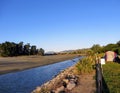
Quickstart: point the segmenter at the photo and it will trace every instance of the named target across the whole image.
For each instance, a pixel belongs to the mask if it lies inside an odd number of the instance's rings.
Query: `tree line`
[[[43,56],[44,54],[44,49],[40,48],[41,49],[37,49],[36,45],[32,45],[31,47],[30,43],[25,44],[22,42],[16,43],[7,41],[3,43],[0,43],[0,56],[8,57],[9,56],[14,56],[29,55],[39,55]]]
[[[90,48],[86,48],[82,49],[74,50],[71,52],[61,53],[64,54],[77,54],[84,55],[88,55],[92,53],[99,53],[97,54],[101,53],[105,53],[107,51],[113,51],[117,53],[119,56],[120,54],[120,41],[116,42],[115,44],[113,43],[108,44],[104,46],[98,45],[100,44],[95,44],[91,47]]]
[[[95,52],[96,53],[105,53],[107,51],[113,51],[117,53],[119,56],[120,54],[120,41],[116,42],[115,44],[111,43],[106,45],[107,46],[101,46],[98,44],[94,44],[91,48],[91,50]]]

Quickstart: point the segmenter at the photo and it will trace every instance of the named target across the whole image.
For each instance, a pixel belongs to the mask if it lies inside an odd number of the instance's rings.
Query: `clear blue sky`
[[[47,51],[57,51],[73,49],[87,48],[92,46],[94,44],[107,45],[105,44],[111,43],[115,43],[120,40],[120,0],[0,0],[0,43],[7,41],[10,41],[18,43],[18,42],[23,41],[26,45],[26,43],[30,43],[31,45],[35,45],[39,48],[41,47]]]

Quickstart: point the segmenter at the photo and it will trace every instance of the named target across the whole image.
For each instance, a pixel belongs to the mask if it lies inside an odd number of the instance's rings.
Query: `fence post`
[[[102,93],[102,70],[100,60],[100,58],[97,58],[96,63],[96,76],[97,88],[97,93]]]

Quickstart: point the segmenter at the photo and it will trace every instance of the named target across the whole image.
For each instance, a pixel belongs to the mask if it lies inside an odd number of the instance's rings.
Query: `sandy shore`
[[[6,73],[18,71],[32,68],[41,66],[51,64],[62,61],[70,59],[74,59],[73,58],[78,56],[76,55],[53,55],[51,56],[27,56],[13,57],[0,57],[0,74],[4,74]]]

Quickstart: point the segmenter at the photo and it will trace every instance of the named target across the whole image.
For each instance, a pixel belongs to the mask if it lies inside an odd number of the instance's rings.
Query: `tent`
[[[115,52],[111,51],[107,51],[105,54],[105,60],[108,61],[114,61],[117,55]]]

